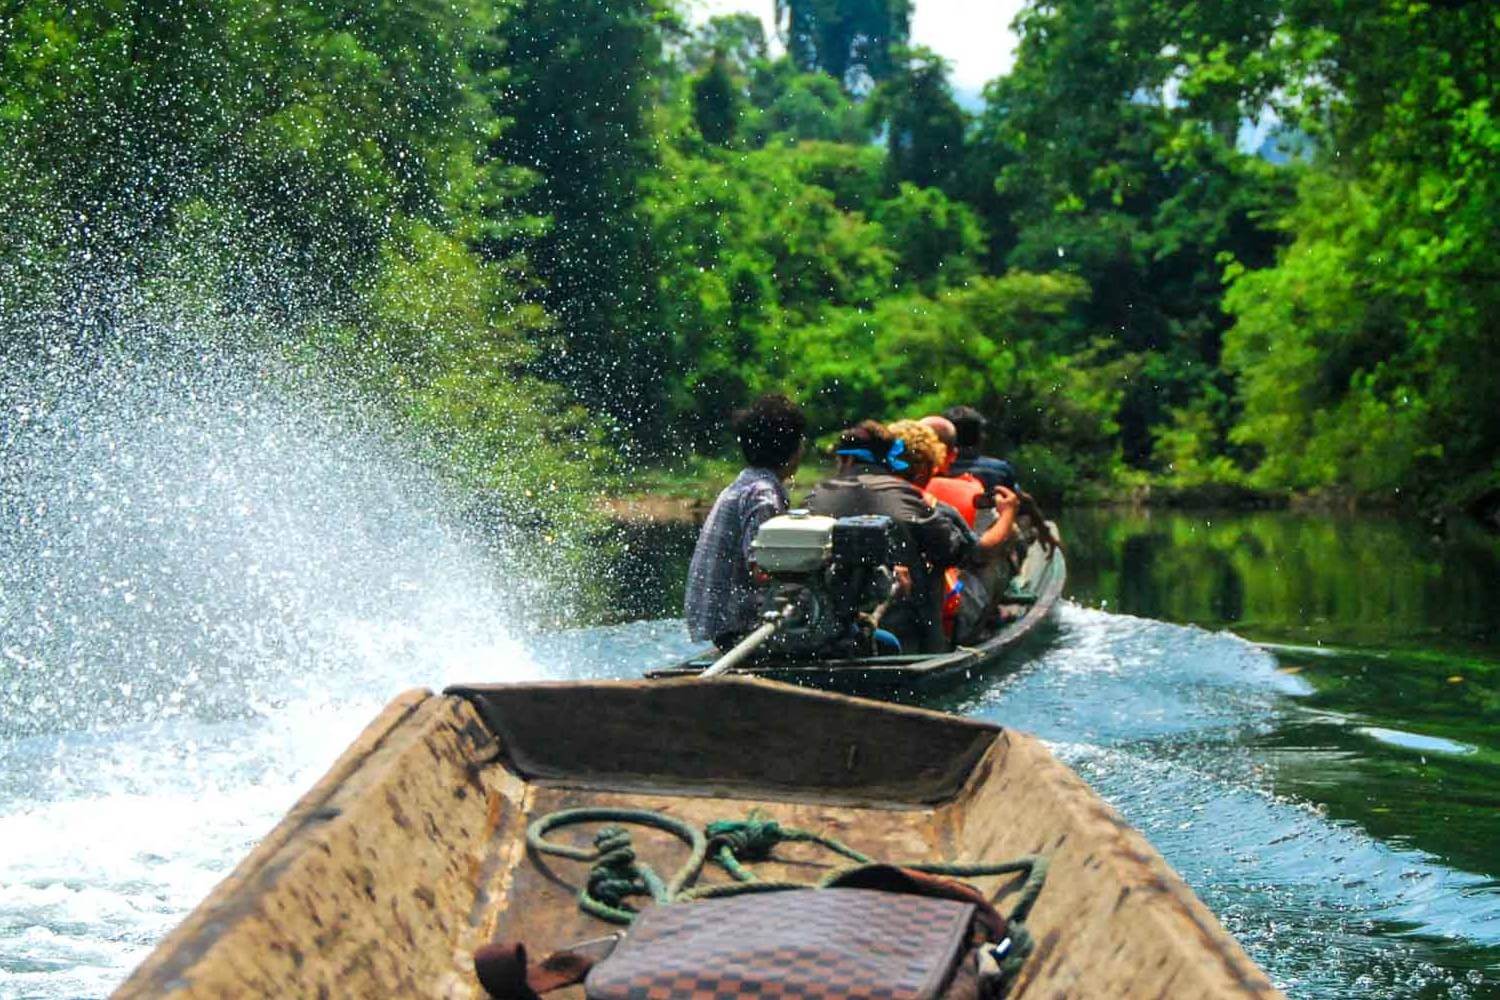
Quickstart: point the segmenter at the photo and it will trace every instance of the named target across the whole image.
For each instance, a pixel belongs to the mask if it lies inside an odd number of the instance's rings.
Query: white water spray
[[[303,376],[223,329],[145,322],[120,325],[84,346],[68,336],[7,364],[0,386],[0,841],[0,995],[75,996],[104,994],[276,819],[390,696],[407,687],[534,677],[538,670],[512,629],[528,602],[525,589],[505,574],[508,543],[497,527],[478,533],[443,487],[381,423],[378,409]]]

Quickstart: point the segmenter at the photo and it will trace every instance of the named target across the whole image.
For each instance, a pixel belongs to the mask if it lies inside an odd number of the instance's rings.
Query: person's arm
[[[996,520],[979,538],[975,547],[975,558],[981,562],[991,562],[999,557],[1010,537],[1021,501],[1017,494],[1003,486],[996,486],[993,491]]]
[[[753,564],[753,556],[752,543],[761,524],[784,511],[779,499],[771,495],[757,495],[745,503],[741,512],[740,531],[740,551],[747,567]]]

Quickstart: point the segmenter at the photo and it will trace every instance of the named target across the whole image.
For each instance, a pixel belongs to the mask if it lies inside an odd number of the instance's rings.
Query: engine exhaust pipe
[[[776,612],[769,612],[764,623],[751,632],[707,669],[697,676],[701,679],[717,677],[728,672],[747,658],[756,649],[778,632],[790,619],[797,606],[795,603],[789,603]]]

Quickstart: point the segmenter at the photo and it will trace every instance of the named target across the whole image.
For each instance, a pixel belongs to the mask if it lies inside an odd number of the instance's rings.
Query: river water
[[[389,697],[408,686],[540,677],[631,676],[691,649],[673,613],[692,533],[669,526],[628,531],[604,545],[610,564],[595,583],[596,625],[563,630],[525,625],[528,600],[502,539],[475,537],[446,516],[453,505],[379,440],[303,412],[253,383],[223,394],[230,408],[205,420],[202,399],[168,378],[133,409],[105,392],[28,412],[29,428],[9,427],[0,583],[0,997],[73,997],[105,994],[277,819]],[[1071,601],[1004,671],[935,704],[1036,732],[1153,841],[1285,990],[1296,997],[1485,997],[1500,991],[1500,540],[1460,524],[1437,531],[1388,518],[1075,511],[1066,513]]]

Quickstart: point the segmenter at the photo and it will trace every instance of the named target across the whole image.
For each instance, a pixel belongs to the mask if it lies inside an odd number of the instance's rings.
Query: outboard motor
[[[894,521],[880,514],[833,518],[796,510],[762,523],[751,545],[756,567],[770,577],[763,610],[785,620],[764,648],[781,655],[826,658],[867,655],[875,651],[876,611],[891,599],[895,574],[892,566]]]

